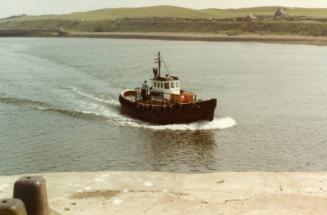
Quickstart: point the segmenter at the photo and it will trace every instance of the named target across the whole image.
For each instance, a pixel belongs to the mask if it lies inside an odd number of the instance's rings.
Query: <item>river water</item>
[[[327,171],[327,47],[304,45],[270,44],[248,42],[194,42],[147,40],[104,39],[0,38],[0,175],[38,172],[69,171],[121,170],[140,171],[167,171],[192,173],[224,171]],[[208,123],[203,122],[180,125],[157,126],[135,120],[121,114],[119,108],[118,95],[124,89],[140,86],[144,80],[151,77],[154,55],[160,49],[170,73],[180,77],[183,88],[197,92],[199,98],[217,98],[219,103],[215,113],[215,121]]]

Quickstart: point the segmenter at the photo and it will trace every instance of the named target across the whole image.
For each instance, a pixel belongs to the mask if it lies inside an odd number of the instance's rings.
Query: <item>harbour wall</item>
[[[300,173],[278,172],[223,172],[203,174],[183,174],[159,172],[71,172],[67,173],[46,173],[42,174],[46,181],[49,205],[52,210],[59,214],[93,215],[108,214],[220,214],[323,214],[327,211],[327,173],[313,172]],[[23,176],[1,176],[0,181],[0,199],[11,198],[13,194],[14,182]]]

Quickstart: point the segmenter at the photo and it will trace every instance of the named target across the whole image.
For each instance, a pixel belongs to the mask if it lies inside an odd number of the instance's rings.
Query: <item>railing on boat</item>
[[[145,103],[154,104],[159,104],[180,103],[191,103],[197,100],[196,95],[191,92],[185,91],[181,91],[181,95],[166,93],[157,94],[155,93],[154,92],[155,96],[151,95],[147,95],[149,96],[149,99],[145,101],[147,102]],[[122,92],[122,96],[127,100],[133,102],[141,102],[139,101],[145,102],[142,98],[142,89],[140,88],[135,88],[135,90],[133,90],[129,89]],[[170,96],[170,99],[166,99],[166,98]]]

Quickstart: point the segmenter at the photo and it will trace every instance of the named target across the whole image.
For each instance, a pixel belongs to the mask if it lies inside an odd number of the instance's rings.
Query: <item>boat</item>
[[[179,124],[190,123],[198,121],[212,121],[214,118],[214,114],[217,103],[217,99],[214,98],[206,100],[202,100],[198,99],[195,93],[181,89],[180,81],[178,77],[170,75],[169,69],[163,77],[161,74],[161,66],[162,64],[166,65],[159,51],[156,60],[157,67],[153,69],[153,76],[149,81],[149,85],[147,81],[144,81],[143,86],[132,89],[125,89],[119,96],[119,101],[121,105],[121,112],[131,117],[154,124],[164,125],[169,124]]]

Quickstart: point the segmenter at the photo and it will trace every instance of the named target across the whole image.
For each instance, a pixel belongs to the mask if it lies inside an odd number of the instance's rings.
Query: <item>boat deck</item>
[[[180,104],[185,104],[196,103],[196,101],[190,102],[182,102],[176,103],[178,102],[172,102],[168,100],[163,100],[162,97],[154,96],[150,96],[152,97],[146,100],[136,100],[135,95],[135,91],[133,90],[127,90],[122,93],[122,96],[129,101],[134,102],[140,103],[141,104],[156,105],[160,105],[167,104],[165,105]]]
[[[134,102],[136,102],[144,104],[158,105],[167,104],[172,104],[171,102],[160,99],[151,98],[151,99],[139,101],[136,101],[135,96],[131,95],[126,95],[128,96],[123,96],[128,100]]]

